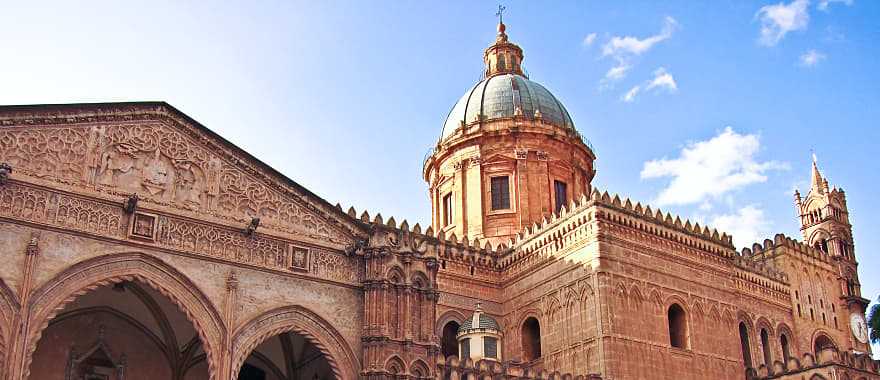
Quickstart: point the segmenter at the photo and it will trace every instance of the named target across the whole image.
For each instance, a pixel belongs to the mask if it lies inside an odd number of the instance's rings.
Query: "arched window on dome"
[[[670,341],[671,347],[686,349],[688,348],[688,332],[686,314],[682,307],[677,304],[672,304],[668,310],[668,322]]]
[[[537,319],[533,317],[529,317],[524,322],[521,328],[522,352],[524,360],[528,362],[541,358],[541,334],[540,325]]]
[[[497,57],[497,70],[502,71],[506,69],[506,67],[505,56],[502,54],[498,54]]]
[[[750,344],[749,340],[748,329],[744,322],[740,322],[739,327],[739,332],[741,344],[742,355],[745,368],[751,368],[752,366]]]

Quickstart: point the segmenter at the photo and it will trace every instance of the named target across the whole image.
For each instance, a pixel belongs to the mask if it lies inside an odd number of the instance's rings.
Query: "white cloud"
[[[813,49],[811,49],[800,56],[799,59],[802,66],[808,67],[812,67],[818,64],[818,63],[826,58],[826,55]]]
[[[638,85],[636,86],[635,86],[627,92],[621,97],[621,100],[628,103],[634,101],[636,96],[637,96],[641,89],[642,88]]]
[[[590,33],[585,37],[583,41],[583,45],[587,46],[591,46],[594,42],[597,36],[597,34],[595,33]]]
[[[767,178],[766,173],[771,170],[788,168],[787,164],[772,161],[762,162],[757,161],[755,156],[760,150],[759,136],[752,134],[740,134],[728,127],[719,134],[709,140],[691,143],[682,149],[678,158],[652,160],[645,163],[639,176],[644,179],[671,177],[670,181],[653,202],[660,206],[694,204],[721,198],[727,193],[751,184],[765,182]]]
[[[649,50],[657,44],[672,37],[673,33],[679,27],[677,21],[669,16],[665,16],[661,31],[657,34],[641,39],[631,36],[615,36],[602,46],[602,57],[610,57],[618,63],[613,68],[608,71],[600,83],[600,87],[604,88],[609,87],[612,82],[622,79],[626,76],[628,69],[632,67],[632,60],[636,57],[641,55]]]
[[[664,17],[664,23],[660,33],[643,39],[630,36],[615,36],[603,46],[603,56],[619,57],[629,55],[640,55],[650,49],[658,43],[670,38],[675,30],[679,27],[676,20],[669,16]]]
[[[734,243],[742,247],[747,247],[768,237],[771,232],[771,223],[766,217],[764,210],[753,204],[741,208],[730,214],[723,214],[713,216],[709,223],[709,225],[734,237]]]
[[[852,0],[820,0],[816,8],[822,11],[828,11],[829,5],[832,3],[842,3],[848,6],[850,6],[855,2]]]
[[[662,67],[654,71],[654,78],[647,84],[646,90],[650,90],[656,88],[667,89],[671,93],[677,92],[677,84],[673,77],[670,73],[666,72],[665,68]]]
[[[783,2],[773,5],[767,5],[760,8],[756,15],[760,20],[762,24],[760,34],[759,43],[768,46],[774,46],[788,33],[792,31],[805,30],[809,22],[809,15],[808,10],[809,4],[809,0],[794,0],[787,5]]]
[[[637,85],[632,88],[621,97],[622,101],[629,103],[634,101],[636,96],[640,93],[643,87],[645,91],[664,89],[670,93],[676,92],[678,88],[673,76],[665,70],[665,68],[661,67],[654,71],[654,78],[647,80],[643,85]]]

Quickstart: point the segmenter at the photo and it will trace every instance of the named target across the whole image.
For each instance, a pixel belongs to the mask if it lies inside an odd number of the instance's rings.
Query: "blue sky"
[[[872,197],[880,180],[876,149],[880,111],[880,2],[864,0],[758,1],[505,2],[509,37],[525,50],[524,66],[532,79],[545,85],[566,105],[581,133],[590,139],[598,155],[595,185],[731,231],[739,247],[778,232],[800,238],[791,191],[808,189],[811,148],[830,183],[846,189],[865,298],[880,296],[880,279],[871,276],[880,266],[875,247],[880,246],[880,207]],[[482,50],[495,38],[495,2],[164,2],[135,3],[99,2],[8,2],[2,6],[0,77],[0,104],[165,100],[329,201],[424,224],[430,221],[427,188],[420,176],[422,158],[435,143],[450,106],[480,77]]]

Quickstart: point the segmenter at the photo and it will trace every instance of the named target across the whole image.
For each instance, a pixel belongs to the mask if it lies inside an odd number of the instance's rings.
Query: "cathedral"
[[[802,236],[775,235],[738,252],[730,235],[594,187],[596,153],[577,128],[562,102],[523,71],[524,50],[509,40],[504,24],[499,22],[497,37],[483,53],[484,76],[451,107],[422,173],[431,198],[431,221],[424,225],[331,204],[239,148],[165,102],[0,106],[0,243],[0,378],[4,380],[188,380],[593,379],[704,380],[709,379],[880,380],[880,363],[871,359],[855,248],[844,189],[831,185],[814,161],[809,189],[793,194]]]

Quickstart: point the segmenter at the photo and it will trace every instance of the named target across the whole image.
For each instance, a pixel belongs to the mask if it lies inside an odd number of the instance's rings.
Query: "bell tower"
[[[845,193],[842,188],[830,187],[828,182],[819,169],[815,155],[813,155],[811,174],[811,186],[809,192],[803,198],[799,192],[795,191],[795,201],[801,225],[804,242],[828,256],[837,268],[841,296],[839,302],[848,312],[846,320],[855,330],[859,323],[864,324],[865,311],[870,301],[861,296],[855,252]],[[867,341],[860,341],[859,334],[853,331],[853,347],[864,352],[871,352]]]
[[[853,244],[844,189],[830,188],[827,180],[821,173],[814,155],[812,164],[811,181],[811,188],[803,199],[799,191],[795,190],[795,200],[801,224],[801,230],[805,242],[826,254],[844,261],[855,262]]]

